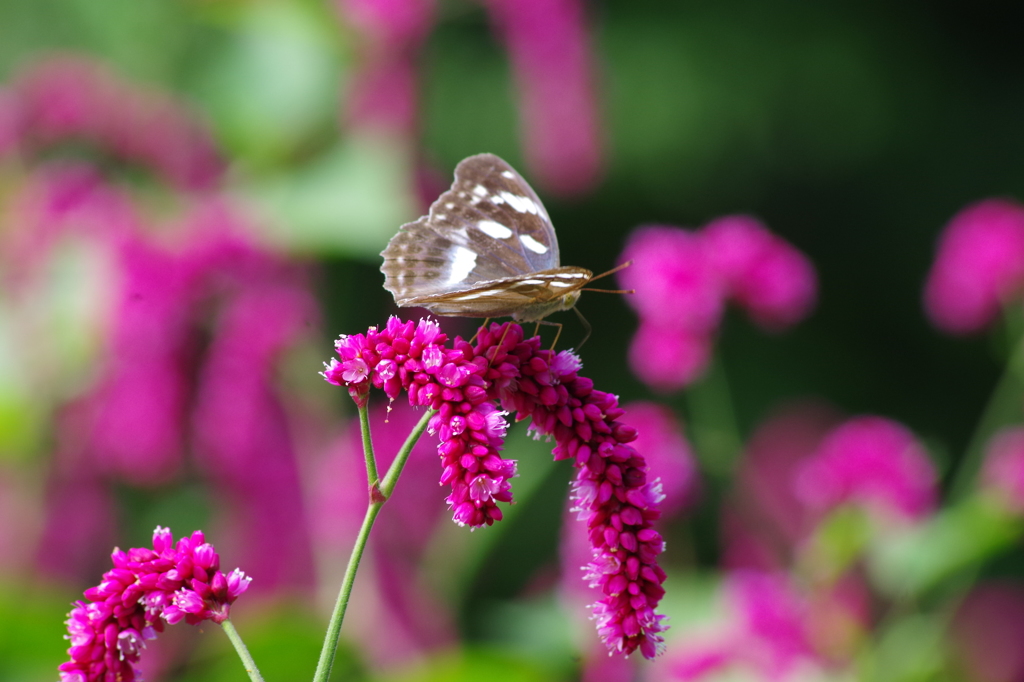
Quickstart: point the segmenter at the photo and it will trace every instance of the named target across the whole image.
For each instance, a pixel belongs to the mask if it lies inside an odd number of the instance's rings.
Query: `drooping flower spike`
[[[578,470],[572,492],[579,518],[587,524],[593,559],[585,568],[590,585],[600,593],[592,608],[600,636],[611,651],[627,654],[639,649],[646,658],[653,658],[663,646],[664,617],[655,613],[665,576],[656,559],[665,547],[662,537],[651,525],[660,515],[657,505],[663,498],[659,481],[647,481],[647,464],[631,445],[637,431],[617,420],[624,414],[614,395],[593,389],[593,382],[579,375],[580,361],[571,351],[541,350],[539,337],[525,339],[522,327],[512,322],[480,329],[474,344],[457,337],[449,349],[446,337],[433,321],[402,322],[392,317],[382,331],[372,327],[365,335],[341,336],[336,345],[340,359],[332,360],[323,375],[330,383],[346,387],[357,402],[364,405],[371,386],[383,389],[392,400],[407,391],[410,404],[437,410],[428,427],[441,440],[438,449],[443,469],[441,482],[453,487],[447,500],[457,523],[478,527],[502,518],[497,502],[512,502],[510,479],[515,473],[515,461],[500,458],[506,426],[505,414],[514,412],[516,421],[530,417],[535,432],[555,439],[554,459],[571,459]]]
[[[219,556],[200,530],[175,542],[169,529],[157,527],[153,536],[153,548],[133,548],[126,552],[117,549],[112,553],[113,569],[104,573],[101,584],[85,591],[86,601],[78,601],[67,617],[70,661],[59,665],[61,682],[130,682],[140,678],[136,665],[147,642],[164,630],[164,621],[173,624],[182,620],[194,625],[208,619],[219,624],[228,618],[230,606],[248,587],[251,579],[238,569],[226,575],[219,569]]]

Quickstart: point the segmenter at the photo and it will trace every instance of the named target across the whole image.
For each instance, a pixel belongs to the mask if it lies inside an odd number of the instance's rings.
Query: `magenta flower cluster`
[[[645,226],[634,231],[622,255],[622,260],[635,260],[636,266],[622,270],[618,278],[623,287],[637,292],[627,299],[640,316],[640,326],[629,350],[629,360],[636,375],[653,388],[665,391],[681,389],[701,376],[710,358],[714,337],[720,324],[726,302],[731,299],[747,311],[756,323],[769,330],[783,330],[804,318],[815,305],[817,288],[813,264],[800,252],[752,217],[739,215],[719,218],[696,232],[669,226]]]
[[[530,417],[535,432],[555,439],[554,459],[571,459],[578,470],[572,489],[578,515],[587,525],[593,559],[585,569],[588,580],[601,595],[593,608],[600,636],[611,651],[628,654],[638,649],[650,659],[660,651],[665,623],[654,610],[663,595],[665,575],[656,561],[665,544],[652,524],[659,516],[660,482],[647,480],[647,464],[631,445],[637,431],[617,420],[624,414],[615,396],[595,389],[591,380],[579,375],[580,361],[573,353],[540,349],[540,338],[525,339],[522,327],[511,322],[480,329],[474,344],[457,337],[448,349],[447,338],[433,321],[404,322],[392,317],[383,329],[371,328],[367,333],[341,337],[336,344],[339,358],[331,361],[323,375],[330,383],[346,387],[357,402],[364,405],[371,386],[383,389],[392,400],[407,391],[410,404],[435,409],[428,428],[441,439],[438,449],[443,469],[441,482],[453,488],[447,499],[457,523],[478,527],[502,518],[497,502],[512,502],[509,480],[515,473],[515,462],[499,457],[507,424],[504,410],[515,413],[517,421]]]
[[[85,591],[86,601],[77,601],[66,622],[71,646],[68,651],[71,660],[59,666],[61,682],[130,682],[141,678],[135,666],[147,642],[163,630],[165,622],[173,624],[182,620],[194,625],[208,619],[219,624],[228,618],[230,605],[248,588],[251,579],[238,569],[226,575],[220,571],[218,555],[199,530],[175,543],[169,529],[157,527],[153,536],[153,548],[134,548],[127,551],[115,550],[112,555],[113,569],[105,573],[101,584]]]

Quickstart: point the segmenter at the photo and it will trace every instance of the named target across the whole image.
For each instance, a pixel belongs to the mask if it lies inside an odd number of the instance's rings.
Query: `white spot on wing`
[[[483,186],[478,184],[472,189],[473,193],[480,197],[485,197],[488,193],[487,189]]]
[[[507,239],[513,235],[513,231],[506,226],[496,222],[488,220],[483,220],[478,222],[477,227],[487,235],[495,239]]]
[[[571,286],[571,284],[566,282],[556,281],[551,281],[550,284],[552,286],[562,288]]]
[[[504,171],[500,174],[504,177],[509,179],[513,179],[514,178],[514,174],[512,172],[508,171]]]
[[[528,235],[520,235],[519,238],[524,246],[531,251],[538,254],[543,254],[548,251],[548,247]]]
[[[447,202],[445,205],[446,209],[450,210],[454,208],[455,206],[455,204],[451,202]]]
[[[450,271],[447,284],[455,284],[461,282],[467,278],[474,268],[477,260],[477,255],[474,251],[462,246],[456,246],[452,252]]]
[[[531,199],[527,197],[513,194],[506,191],[502,191],[501,196],[513,209],[521,213],[525,213],[538,214],[538,208],[535,202]]]

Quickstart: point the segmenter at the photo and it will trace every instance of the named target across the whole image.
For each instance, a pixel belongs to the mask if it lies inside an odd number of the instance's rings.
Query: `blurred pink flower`
[[[731,298],[747,310],[756,323],[769,330],[780,330],[794,324],[811,312],[816,296],[816,279],[812,265],[803,254],[748,216],[730,216],[716,220],[697,232],[669,226],[642,226],[632,233],[619,260],[633,260],[636,264],[619,272],[619,283],[637,294],[626,299],[638,313],[641,323],[630,349],[630,363],[635,373],[653,388],[669,392],[686,386],[700,377],[710,359],[714,337],[723,315],[726,301]]]
[[[863,505],[886,516],[911,520],[920,519],[934,509],[937,499],[937,483],[935,470],[926,452],[909,430],[894,421],[874,416],[863,416],[848,420],[827,435],[815,454],[801,466],[796,479],[796,493],[812,510],[825,511],[845,503]]]
[[[753,679],[780,682],[787,680],[820,679],[821,670],[840,669],[859,652],[860,638],[869,626],[868,593],[862,581],[850,575],[832,586],[800,586],[784,572],[741,570],[727,573],[723,585],[727,620],[713,631],[689,633],[685,639],[670,643],[669,653],[654,679],[694,681],[719,673],[736,673],[739,679]]]
[[[9,199],[6,229],[0,230],[0,263],[3,267],[4,284],[12,289],[26,282],[42,265],[60,239],[67,236],[88,240],[97,245],[104,245],[115,254],[119,244],[142,231],[142,222],[135,205],[127,192],[105,181],[95,166],[85,162],[59,161],[36,167],[12,191]]]
[[[221,179],[224,166],[210,135],[194,113],[170,96],[123,80],[100,62],[87,57],[60,55],[33,62],[14,77],[11,88],[18,141],[25,150],[33,153],[63,142],[76,141],[94,145],[99,151],[148,168],[176,187],[190,190],[209,189]]]
[[[95,569],[106,548],[110,547],[115,537],[116,513],[114,496],[106,482],[87,466],[69,462],[60,462],[59,471],[51,473],[46,490],[44,527],[39,537],[35,554],[35,567],[45,575],[72,581]],[[72,459],[61,453],[57,454],[62,459]]]
[[[507,48],[520,97],[520,109],[527,161],[540,187],[562,195],[577,194],[591,189],[599,179],[602,155],[597,106],[583,4],[578,0],[482,0]],[[360,33],[359,56],[347,97],[346,114],[347,122],[362,128],[383,128],[411,138],[417,133],[418,96],[416,79],[417,53],[434,23],[435,5],[434,0],[335,0],[340,17]]]
[[[594,89],[593,67],[587,38],[584,4],[581,0],[482,0],[492,15],[497,29],[507,46],[521,99],[520,110],[528,163],[541,186],[552,192],[564,195],[579,194],[592,188],[598,181],[601,169],[601,144],[598,110]]]
[[[944,331],[955,334],[967,334],[982,330],[999,315],[1002,305],[1018,295],[1024,283],[1024,207],[1012,200],[990,199],[966,207],[953,217],[940,237],[935,261],[929,273],[924,292],[925,308],[933,323]]]
[[[812,264],[802,253],[772,233],[758,220],[750,216],[736,215],[717,219],[704,227],[701,234],[714,268],[724,279],[731,296],[744,308],[758,324],[767,329],[785,329],[807,316],[815,305],[817,291],[816,275]]]
[[[813,520],[795,490],[794,481],[802,465],[818,448],[824,435],[839,421],[839,415],[829,406],[811,402],[798,402],[780,409],[758,426],[745,446],[729,504],[722,515],[725,552],[724,564],[731,568],[753,568],[765,570],[780,570],[790,565],[793,550],[811,529]]]
[[[400,131],[410,133],[416,129],[418,104],[415,68],[413,61],[403,55],[391,57],[381,57],[364,65],[353,75],[348,96],[347,113],[349,122],[359,127]]]
[[[410,136],[416,133],[418,106],[416,72],[417,52],[433,25],[435,6],[434,0],[336,0],[336,7],[342,19],[359,31],[363,40],[360,46],[360,53],[347,95],[346,116],[350,124],[363,128],[375,128]]]
[[[987,445],[986,457],[980,475],[982,488],[994,495],[1015,514],[1024,514],[1024,427],[1018,426],[1004,429],[994,435]]]
[[[417,44],[425,39],[432,25],[435,6],[435,0],[336,0],[337,7],[342,16],[356,28],[369,40],[380,45],[385,49],[400,50],[411,44]]]
[[[1024,631],[1024,587],[1017,583],[1003,582],[992,582],[975,587],[964,600],[955,614],[949,637],[949,643],[962,668],[962,678],[971,682],[1018,682],[1024,678],[1024,649],[1021,645],[1021,636]]]
[[[729,620],[720,634],[702,642],[696,639],[673,648],[666,661],[672,679],[686,681],[699,680],[711,673],[736,666],[752,672],[756,679],[775,681],[791,679],[803,665],[818,658],[812,646],[808,624],[808,601],[790,583],[785,574],[739,571],[728,575],[724,587]]]
[[[197,447],[201,465],[231,504],[225,505],[231,530],[224,535],[238,546],[236,552],[261,579],[260,589],[312,585],[312,556],[292,435],[274,380],[278,357],[318,317],[315,303],[295,273],[274,272],[281,267],[270,261],[253,273],[251,263],[242,269],[248,276],[257,275],[255,286],[236,282],[239,287],[221,313],[200,377],[194,414]]]
[[[184,433],[191,386],[187,378],[193,339],[190,328],[197,291],[186,265],[180,258],[136,239],[128,239],[121,247],[122,288],[117,306],[104,377],[89,399],[95,410],[95,424],[90,440],[96,463],[107,473],[139,485],[167,483],[180,469],[184,452]]]
[[[693,333],[663,328],[654,323],[641,322],[628,350],[628,358],[632,371],[651,388],[667,393],[692,383],[702,375],[711,357],[713,344],[712,336],[701,333]]]
[[[633,260],[634,265],[619,272],[618,279],[623,288],[636,290],[636,294],[625,299],[643,319],[665,329],[707,334],[717,328],[722,316],[726,293],[724,283],[698,233],[669,226],[641,226],[631,234],[620,258],[621,261]]]

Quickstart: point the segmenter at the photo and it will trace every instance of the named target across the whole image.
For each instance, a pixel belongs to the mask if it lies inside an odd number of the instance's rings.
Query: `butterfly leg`
[[[541,320],[536,322],[535,336],[539,328],[540,325],[556,327],[558,328],[556,335],[552,344],[549,350],[554,350],[561,333],[563,325],[560,323],[553,322],[545,320]]]
[[[573,307],[573,310],[580,320],[585,329],[585,334],[583,339],[576,348],[577,352],[589,338],[592,331],[592,327],[577,307]]]
[[[483,323],[478,327],[476,332],[473,336],[468,342],[472,345],[479,335],[481,330],[486,328],[491,318],[488,317],[484,319]]]
[[[490,356],[488,359],[488,371],[499,350],[502,346],[509,329],[511,327],[511,323],[507,323],[505,327],[504,331],[500,339],[498,344],[491,349]]]

